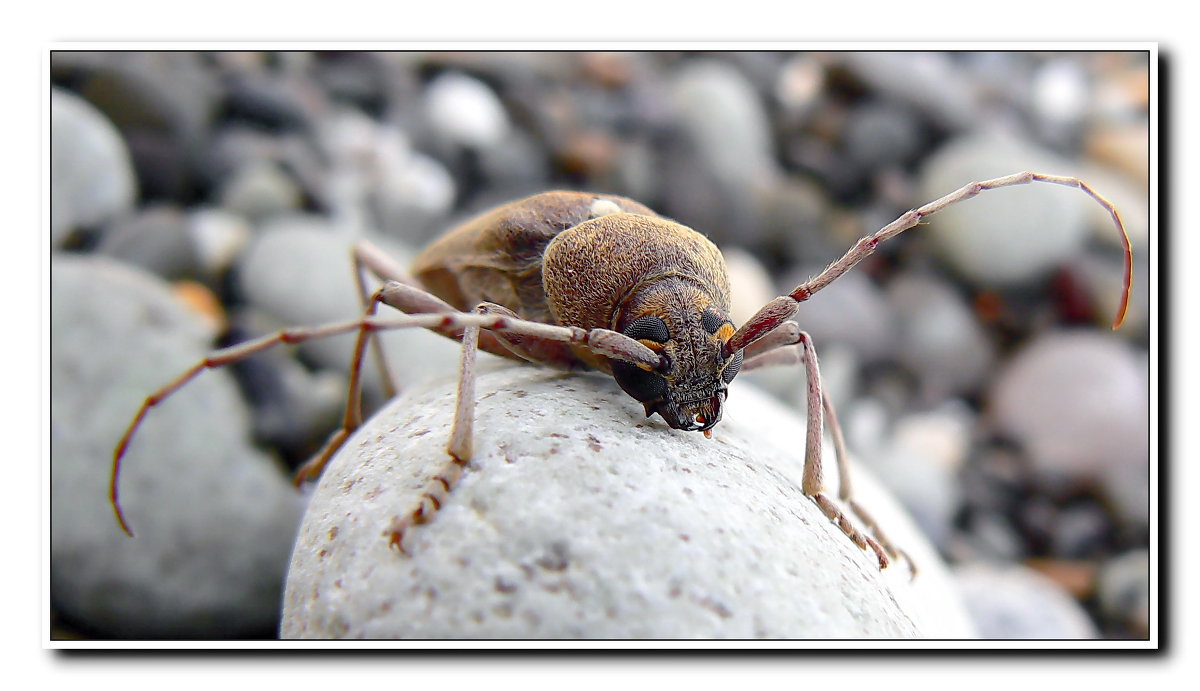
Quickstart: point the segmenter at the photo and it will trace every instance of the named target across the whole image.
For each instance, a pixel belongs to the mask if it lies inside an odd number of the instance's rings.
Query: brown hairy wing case
[[[555,323],[543,290],[542,264],[545,248],[556,235],[590,219],[594,200],[601,199],[611,201],[624,211],[651,216],[655,213],[640,203],[623,197],[568,191],[553,191],[512,202],[485,213],[459,226],[428,247],[414,260],[413,273],[425,288],[460,310],[469,310],[481,301],[489,301],[509,308],[524,318],[546,323]]]

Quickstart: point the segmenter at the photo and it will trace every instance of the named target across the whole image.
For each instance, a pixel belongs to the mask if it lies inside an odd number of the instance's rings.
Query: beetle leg
[[[366,347],[371,340],[375,341],[375,351],[384,374],[389,383],[389,390],[394,393],[394,389],[390,386],[390,376],[379,340],[371,338],[370,318],[375,315],[376,308],[381,300],[382,289],[374,292],[367,300],[367,307],[359,326],[348,377],[347,398],[341,427],[332,433],[329,439],[315,455],[298,468],[293,477],[293,483],[298,487],[308,480],[318,477],[328,462],[350,436],[362,423],[361,369]]]
[[[821,385],[818,361],[811,337],[802,330],[799,334],[800,343],[804,346],[803,357],[806,370],[807,392],[807,426],[805,458],[802,486],[804,493],[813,499],[829,519],[837,524],[846,535],[862,549],[869,548],[875,552],[881,569],[888,565],[889,559],[881,547],[874,539],[859,532],[844,514],[824,493],[821,452],[823,412],[823,391]]]
[[[482,321],[479,347],[506,356],[513,351],[502,343],[499,335],[510,341],[547,341],[586,348],[596,354],[630,363],[649,370],[659,367],[662,361],[659,354],[637,341],[618,332],[600,328],[588,330],[580,328],[540,323],[519,318],[509,309],[490,309],[475,313]],[[427,328],[452,338],[459,339],[464,328],[470,323],[469,313],[457,311],[434,296],[412,286],[390,280],[380,290],[380,301],[408,312],[440,314],[444,320]],[[412,305],[417,300],[423,301],[415,310]],[[386,320],[377,323],[387,329]],[[489,339],[495,349],[487,347]],[[544,364],[555,364],[551,361]]]
[[[568,343],[521,334],[514,331],[497,331],[488,333],[499,343],[514,355],[528,362],[566,369],[576,369],[579,361]],[[477,306],[476,311],[482,314],[493,314],[519,318],[515,312],[503,306],[489,302],[484,302]]]
[[[220,367],[240,361],[257,353],[283,343],[294,344],[310,340],[348,333],[355,330],[359,330],[361,342],[364,324],[369,325],[368,320],[359,320],[316,327],[304,327],[285,329],[273,334],[214,351],[172,381],[145,398],[114,450],[109,489],[110,501],[119,524],[129,536],[133,534],[121,510],[118,494],[118,482],[122,459],[131,442],[134,435],[150,410],[160,404],[205,370]],[[361,361],[361,351],[356,354],[356,362]],[[347,416],[352,414],[349,410]]]
[[[459,480],[473,453],[473,425],[475,409],[475,367],[480,329],[479,325],[470,325],[463,330],[459,384],[454,419],[447,448],[449,459],[423,491],[418,507],[406,516],[394,518],[385,532],[390,547],[394,547],[404,554],[408,554],[403,544],[404,535],[410,527],[428,522],[441,507]]]
[[[771,333],[757,342],[756,353],[745,360],[741,370],[746,371],[770,366],[803,363],[806,369],[807,421],[806,445],[802,489],[835,524],[861,549],[870,549],[876,554],[881,569],[886,567],[892,559],[905,554],[896,550],[879,529],[875,521],[852,500],[847,454],[839,425],[831,402],[822,389],[817,358],[811,337],[793,322],[784,322]],[[858,531],[840,509],[824,494],[822,456],[822,429],[826,419],[833,437],[839,478],[839,500],[848,505],[873,535],[867,536]],[[915,574],[912,562],[908,560],[911,572]]]
[[[361,241],[355,244],[352,252],[356,282],[361,302],[366,316],[374,315],[379,299],[379,292],[371,293],[366,280],[369,272],[380,280],[393,280],[409,283],[414,282],[387,254],[374,245],[366,241]],[[378,339],[373,339],[373,350],[377,365],[382,375],[385,394],[389,399],[396,395],[397,391],[383,347]]]

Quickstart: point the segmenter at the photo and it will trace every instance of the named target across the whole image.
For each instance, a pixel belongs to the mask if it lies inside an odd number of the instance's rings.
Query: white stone
[[[719,61],[706,59],[684,63],[676,75],[670,91],[679,125],[692,139],[709,171],[731,189],[746,191],[762,180],[770,180],[777,172],[772,150],[769,118],[752,83],[733,66]]]
[[[137,181],[128,149],[118,130],[106,116],[86,101],[67,91],[53,89],[51,93],[51,136],[52,142],[51,181],[51,236],[56,243],[61,240],[74,228],[100,224],[131,208],[137,196]]]
[[[441,381],[415,387],[366,424],[331,463],[313,496],[294,551],[285,597],[282,630],[284,638],[845,638],[970,637],[974,632],[943,564],[891,498],[863,472],[854,474],[859,499],[921,567],[914,583],[902,561],[881,572],[873,555],[856,547],[801,491],[803,421],[749,385],[734,383],[724,419],[711,437],[671,430],[657,417],[651,419],[608,378],[517,365],[484,373],[478,381],[473,459],[457,487],[431,522],[411,530],[404,541],[411,557],[390,549],[385,535],[394,517],[410,513],[430,478],[443,464],[456,382]]]
[[[216,207],[203,207],[191,211],[189,215],[189,237],[203,268],[212,275],[217,275],[229,268],[249,243],[251,232],[248,222],[238,215]]]
[[[460,145],[472,147],[487,147],[497,144],[508,132],[510,127],[508,117],[503,105],[493,90],[481,81],[458,73],[451,72],[439,76],[430,83],[425,95],[426,115],[431,125],[445,138]]]
[[[1072,482],[1098,480],[1105,485],[1123,515],[1143,523],[1149,515],[1148,372],[1138,350],[1110,333],[1076,329],[1044,333],[1018,351],[997,375],[988,395],[988,411],[1000,431],[1018,440],[1031,459],[1034,472],[1045,482]]]
[[[1098,637],[1096,628],[1083,609],[1060,585],[1030,568],[1018,565],[995,565],[978,563],[956,568],[953,573],[965,597],[973,619],[983,638],[1012,640],[1089,639]]]

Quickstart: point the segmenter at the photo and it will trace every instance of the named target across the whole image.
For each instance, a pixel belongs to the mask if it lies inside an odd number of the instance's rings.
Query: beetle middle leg
[[[842,434],[832,402],[821,385],[817,355],[811,337],[794,322],[784,323],[748,348],[742,370],[746,371],[773,366],[804,363],[806,370],[807,416],[806,445],[802,489],[835,524],[861,549],[871,549],[877,557],[881,569],[902,556],[909,563],[911,575],[915,575],[916,569],[908,555],[894,547],[873,519],[853,498],[848,459]],[[824,493],[822,454],[822,429],[827,422],[833,439],[839,480],[838,499],[850,508],[871,534],[865,535],[855,528],[846,516]]]

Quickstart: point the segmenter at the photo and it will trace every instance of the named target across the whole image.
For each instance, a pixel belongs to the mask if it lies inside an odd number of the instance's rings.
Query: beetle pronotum
[[[798,306],[872,253],[876,247],[942,209],[992,189],[1036,182],[1077,187],[1109,211],[1124,246],[1124,289],[1113,328],[1120,327],[1128,307],[1132,273],[1131,244],[1116,208],[1080,179],[1024,172],[970,184],[907,213],[860,241],[820,273],[764,306],[738,329],[730,322],[729,278],[720,251],[700,233],[658,215],[638,202],[617,196],[576,192],[546,192],[493,209],[446,234],[417,257],[411,277],[373,245],[360,244],[353,255],[359,276],[368,271],[385,283],[370,296],[362,289],[365,315],[357,320],[318,327],[290,329],[214,352],[145,400],[115,449],[109,496],[122,530],[133,535],[117,498],[121,459],[148,411],[206,369],[226,365],[270,347],[357,331],[344,420],[319,453],[296,473],[297,484],[319,475],[326,463],[361,423],[360,378],[365,351],[374,331],[416,327],[430,329],[463,343],[458,395],[444,466],[434,473],[418,505],[385,528],[388,544],[404,552],[403,537],[408,529],[431,519],[448,497],[471,458],[476,348],[514,359],[567,369],[590,368],[610,373],[623,390],[643,405],[647,417],[658,413],[672,429],[710,433],[721,417],[728,386],[739,371],[803,361],[807,374],[807,425],[802,490],[859,548],[873,550],[882,568],[900,555],[854,498],[846,470],[846,452],[834,409],[822,390],[813,340],[791,319]],[[820,437],[828,423],[839,471],[839,500],[850,508],[871,534],[862,533],[824,492]],[[380,302],[407,314],[396,319],[375,316]]]

